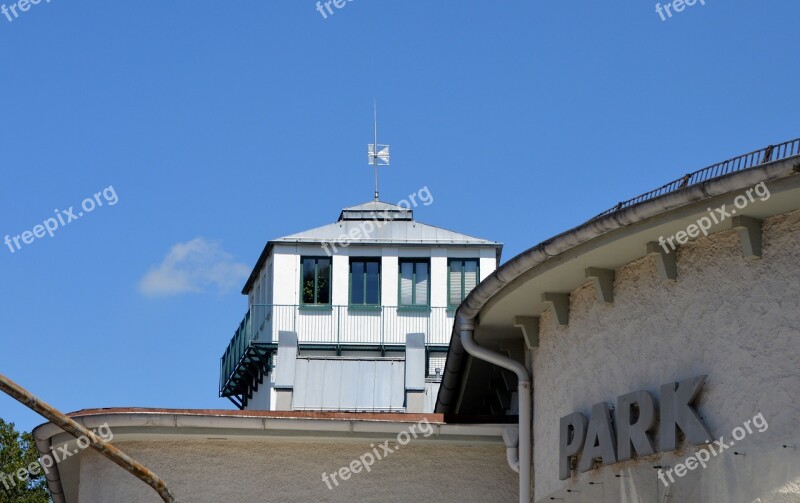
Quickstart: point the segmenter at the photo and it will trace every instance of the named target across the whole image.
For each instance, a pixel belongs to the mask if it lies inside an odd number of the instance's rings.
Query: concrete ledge
[[[668,254],[659,244],[658,242],[648,242],[646,246],[646,254],[655,257],[657,271],[662,279],[675,281],[677,278],[677,251]]]
[[[743,216],[734,216],[732,220],[732,228],[737,231],[741,240],[743,255],[746,259],[758,259],[762,257],[762,221],[758,219],[742,215]]]
[[[547,292],[542,294],[542,302],[545,306],[545,307],[550,309],[554,320],[557,326],[566,327],[569,321],[569,294],[563,293],[553,293]]]
[[[591,281],[594,286],[598,302],[613,303],[614,293],[614,287],[615,273],[613,270],[594,267],[590,267],[584,270],[586,279]]]

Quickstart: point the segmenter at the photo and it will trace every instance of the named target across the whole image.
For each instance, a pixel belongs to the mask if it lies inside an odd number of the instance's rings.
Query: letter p
[[[58,226],[58,221],[54,218],[48,218],[43,222],[46,229],[50,237],[54,237],[54,231],[57,230]]]
[[[44,470],[45,474],[49,474],[49,468],[53,467],[54,463],[53,458],[49,455],[45,455],[40,458],[40,464]]]
[[[579,412],[562,417],[560,421],[559,454],[559,476],[560,480],[565,480],[570,478],[572,467],[572,458],[576,456],[582,449],[585,439],[588,422],[586,416]]]
[[[710,218],[705,216],[697,220],[697,224],[705,236],[708,236],[708,232],[712,226],[712,222]]]
[[[696,453],[695,457],[704,469],[706,468],[706,462],[710,460],[711,455],[707,449],[702,449]]]
[[[375,460],[374,456],[370,453],[365,453],[359,458],[362,464],[365,468],[367,472],[371,472],[371,465],[374,464]],[[367,462],[367,457],[369,460],[369,462]]]

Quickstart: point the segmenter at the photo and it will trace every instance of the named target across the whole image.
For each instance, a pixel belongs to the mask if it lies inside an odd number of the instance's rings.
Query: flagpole
[[[374,166],[375,174],[375,189],[374,198],[376,202],[379,201],[378,169],[377,157],[378,153],[377,134],[377,109],[376,102],[374,99],[374,136],[373,157],[372,161]]]

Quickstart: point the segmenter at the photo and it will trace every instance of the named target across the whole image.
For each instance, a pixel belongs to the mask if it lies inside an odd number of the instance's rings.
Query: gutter
[[[460,339],[465,350],[474,357],[504,368],[516,374],[518,382],[519,415],[518,438],[514,438],[513,432],[506,428],[503,433],[503,439],[506,445],[509,464],[513,470],[519,474],[519,503],[531,503],[531,484],[532,444],[531,440],[532,414],[531,377],[525,365],[512,358],[479,346],[474,340],[473,335],[475,325],[473,319],[466,319],[459,316],[457,325],[460,332]],[[516,439],[517,446],[513,446]]]
[[[48,489],[50,493],[53,503],[67,503],[61,482],[59,473],[58,464],[54,464],[45,474]],[[35,428],[34,435],[36,446],[40,456],[45,456],[51,452],[52,443],[49,437],[47,438],[40,437],[39,432],[39,428]],[[59,427],[57,433],[63,432]]]

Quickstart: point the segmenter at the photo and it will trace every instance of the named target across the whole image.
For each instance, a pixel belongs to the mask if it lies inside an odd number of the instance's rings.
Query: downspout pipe
[[[531,471],[532,453],[531,422],[532,410],[531,377],[525,365],[509,357],[478,345],[474,339],[474,333],[475,325],[474,320],[459,316],[458,321],[461,342],[466,352],[476,358],[498,366],[516,374],[518,382],[519,420],[518,470],[519,474],[519,503],[531,503]]]
[[[506,446],[507,460],[509,465],[514,472],[519,473],[519,435],[518,428],[506,427],[503,432],[502,437]]]

